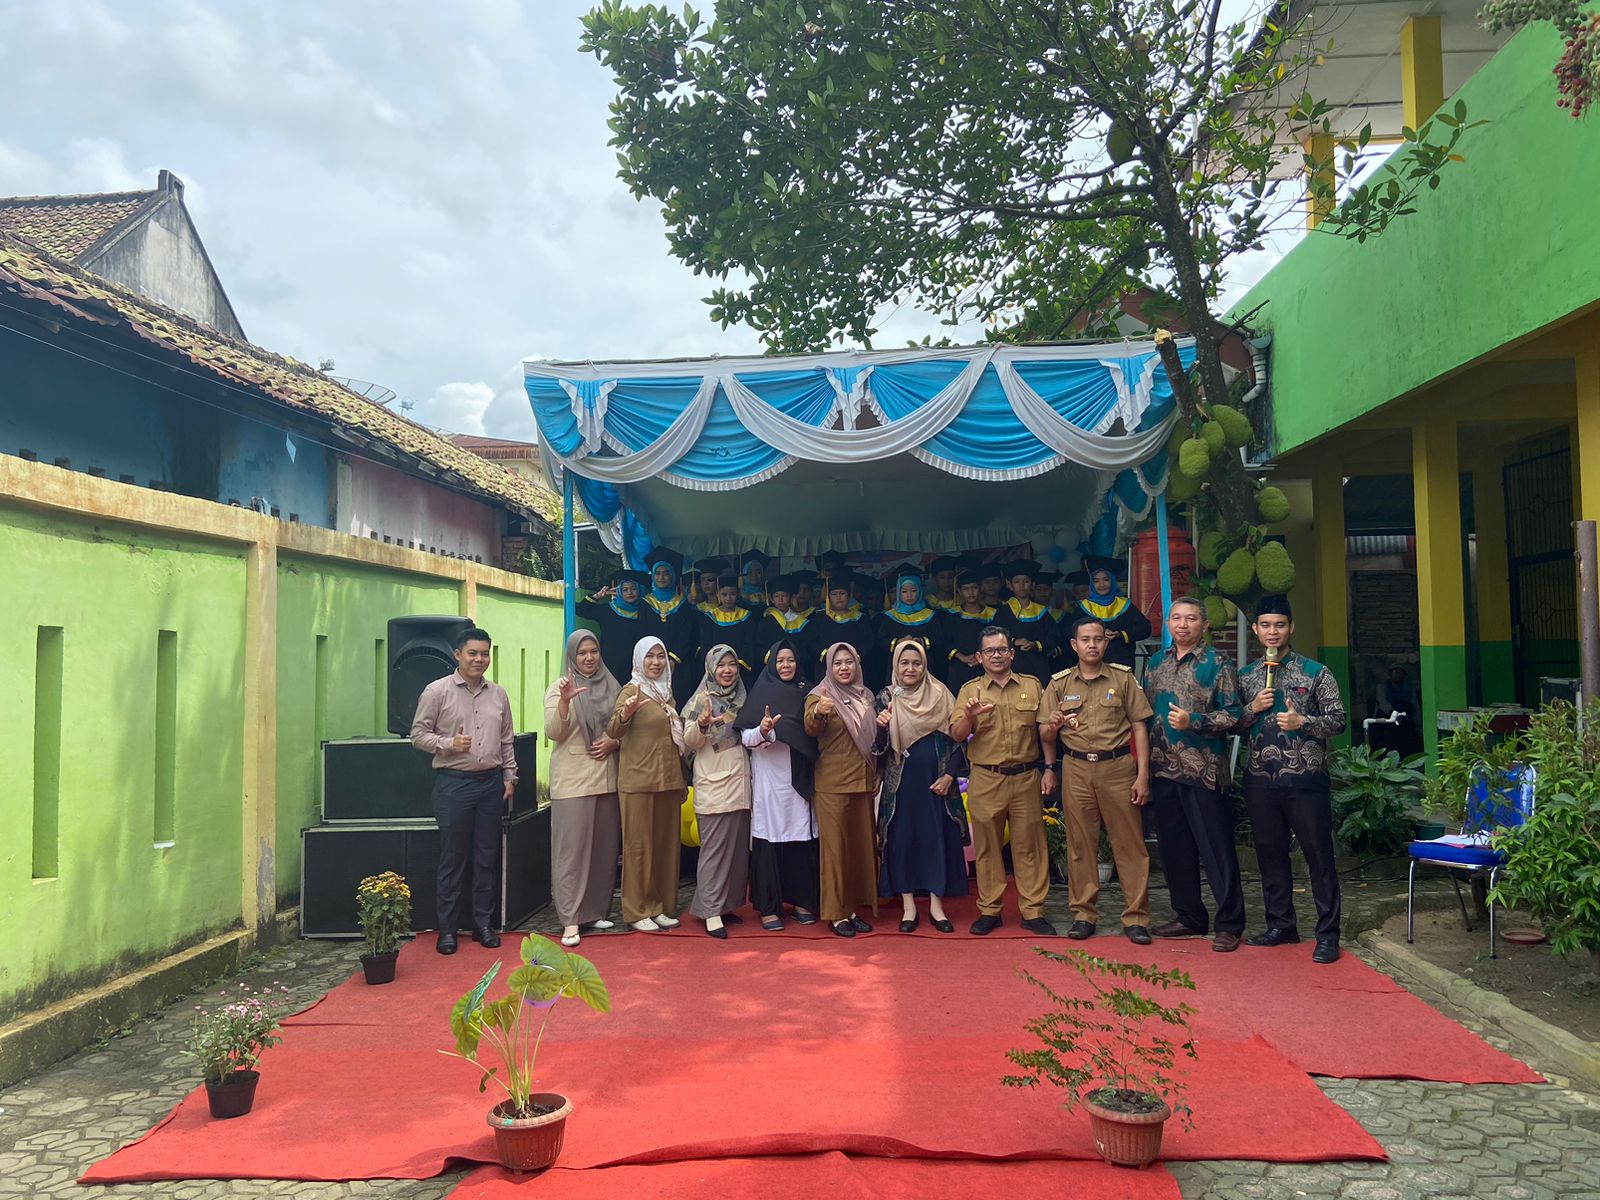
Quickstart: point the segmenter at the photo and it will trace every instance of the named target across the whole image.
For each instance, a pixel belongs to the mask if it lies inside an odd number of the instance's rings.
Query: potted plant
[[[1060,809],[1051,807],[1043,810],[1043,820],[1047,844],[1047,852],[1052,866],[1059,880],[1064,883],[1067,879],[1067,859],[1068,853],[1065,827]]]
[[[1189,1021],[1194,1011],[1187,1003],[1163,1004],[1156,994],[1173,989],[1194,990],[1194,982],[1186,972],[1102,959],[1081,951],[1055,952],[1035,947],[1035,954],[1078,972],[1090,995],[1067,996],[1025,970],[1022,977],[1049,997],[1050,1008],[1024,1025],[1042,1044],[1040,1048],[1008,1050],[1006,1057],[1024,1073],[1002,1077],[1005,1086],[1032,1087],[1045,1082],[1066,1091],[1064,1106],[1069,1112],[1081,1103],[1089,1114],[1096,1150],[1110,1164],[1142,1167],[1158,1158],[1165,1121],[1175,1114],[1192,1129],[1192,1111],[1184,1101],[1185,1085],[1173,1072],[1179,1056],[1197,1057]]]
[[[215,1005],[197,1005],[186,1052],[200,1063],[211,1116],[220,1119],[239,1117],[251,1111],[259,1078],[256,1066],[263,1051],[279,1042],[278,996],[288,993],[289,988],[276,985],[277,993],[268,988],[255,992],[241,986],[230,995],[227,990],[220,991]]]
[[[1102,886],[1110,883],[1114,870],[1114,854],[1106,828],[1102,825],[1099,833],[1097,847],[1097,873],[1099,882]]]
[[[410,931],[411,892],[405,878],[391,870],[362,879],[357,890],[358,919],[365,943],[365,951],[360,958],[366,982],[371,985],[393,982],[400,943]]]
[[[513,970],[506,980],[507,992],[494,1001],[485,996],[501,965],[494,962],[473,989],[456,1001],[449,1019],[457,1048],[440,1052],[472,1062],[481,1069],[480,1092],[492,1081],[507,1094],[487,1115],[502,1166],[515,1172],[539,1170],[554,1164],[563,1144],[565,1122],[573,1107],[570,1099],[558,1093],[533,1091],[537,1053],[555,1003],[564,996],[579,999],[598,1012],[610,1012],[610,996],[596,968],[587,958],[566,951],[541,934],[529,933],[521,945],[522,966]],[[493,1051],[500,1065],[484,1066],[479,1057],[486,1046]]]

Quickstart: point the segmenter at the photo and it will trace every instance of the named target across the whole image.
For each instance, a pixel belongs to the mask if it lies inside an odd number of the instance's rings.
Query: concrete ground
[[[1247,1162],[1168,1163],[1185,1197],[1380,1200],[1405,1197],[1600,1198],[1600,1094],[1555,1081],[1542,1085],[1467,1085],[1396,1081],[1316,1081],[1382,1143],[1392,1158],[1388,1163],[1288,1165]],[[283,1181],[189,1181],[115,1186],[88,1192],[73,1181],[83,1169],[153,1126],[196,1084],[193,1064],[182,1052],[193,999],[184,1000],[0,1094],[0,1198],[98,1195],[175,1198],[292,1196],[309,1198],[368,1196],[397,1200],[441,1200],[460,1182],[462,1171],[423,1181],[364,1181],[324,1184]],[[312,1002],[356,968],[352,944],[304,941],[280,947],[241,973],[253,987],[281,981],[298,1007]],[[1393,882],[1346,883],[1346,935],[1377,926],[1395,907]],[[1558,1069],[1472,1014],[1441,1000],[1441,1010],[1557,1081]],[[1064,888],[1053,889],[1050,917],[1065,930]],[[1121,904],[1114,884],[1102,895],[1102,911],[1113,914]],[[1248,912],[1260,913],[1259,887],[1247,887]],[[552,932],[553,916],[542,911],[531,926]],[[1350,935],[1345,949],[1367,956]]]

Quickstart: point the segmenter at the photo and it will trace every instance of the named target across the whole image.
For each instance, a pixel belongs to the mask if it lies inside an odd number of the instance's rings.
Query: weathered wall
[[[1490,122],[1465,134],[1459,148],[1468,161],[1449,170],[1439,189],[1419,196],[1415,212],[1364,245],[1319,232],[1307,236],[1234,307],[1235,315],[1267,304],[1255,321],[1273,332],[1272,385],[1277,453],[1284,453],[1509,344],[1600,303],[1600,222],[1595,221],[1600,172],[1593,127],[1558,110],[1551,68],[1559,52],[1559,39],[1546,27],[1535,27],[1519,34],[1460,89],[1470,119]]]
[[[244,333],[236,319],[222,287],[204,251],[198,234],[181,203],[181,194],[173,192],[149,218],[98,255],[82,264],[86,269],[129,288],[229,336],[244,340]]]
[[[420,549],[437,549],[438,553],[490,562],[499,561],[500,518],[494,507],[467,496],[429,486],[396,470],[360,459],[350,459],[341,465],[339,475],[338,524],[342,531],[359,537],[372,537]]]

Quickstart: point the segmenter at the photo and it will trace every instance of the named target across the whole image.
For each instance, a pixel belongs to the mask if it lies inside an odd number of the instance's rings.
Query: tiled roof
[[[75,262],[90,248],[134,215],[148,202],[160,194],[157,190],[85,195],[0,198],[0,229],[12,232],[61,259]]]
[[[474,435],[450,434],[448,439],[460,447],[478,452],[486,450],[528,451],[537,452],[538,446],[534,443]]]
[[[79,321],[128,330],[160,350],[178,356],[229,385],[243,387],[272,402],[334,422],[412,456],[425,475],[437,471],[440,483],[487,495],[556,525],[562,520],[559,497],[450,442],[422,426],[352,392],[303,363],[230,338],[118,286],[56,259],[14,236],[0,230],[0,290],[48,304]]]

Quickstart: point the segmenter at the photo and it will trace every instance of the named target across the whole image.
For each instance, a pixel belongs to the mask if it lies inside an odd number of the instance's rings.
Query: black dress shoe
[[[457,951],[457,936],[455,932],[438,932],[436,946],[437,952],[443,955],[454,955]]]
[[[953,924],[946,918],[935,919],[930,917],[930,925],[939,932],[945,934],[953,934],[955,931]]]
[[[705,931],[708,935],[714,938],[725,940],[728,936],[727,929],[723,926],[713,928],[707,925]]]
[[[1125,926],[1124,933],[1129,941],[1139,945],[1151,945],[1152,939],[1148,926],[1136,925]]]
[[[902,919],[899,923],[899,931],[907,934],[915,932],[920,923],[920,914],[916,914],[911,919]]]
[[[1073,940],[1085,940],[1093,937],[1096,931],[1096,924],[1081,920],[1074,920],[1067,931],[1066,937]]]
[[[835,935],[848,938],[853,938],[856,934],[856,929],[850,920],[844,920],[842,921],[830,923],[830,928]]]
[[[1042,917],[1024,919],[1021,923],[1022,928],[1032,933],[1043,936],[1057,936],[1057,930],[1049,921]]]
[[[473,932],[473,940],[487,948],[497,948],[502,944],[499,934],[491,929],[478,929]]]
[[[986,935],[1003,925],[1001,916],[984,914],[975,920],[970,928],[970,934],[981,936]]]
[[[743,923],[743,918],[739,915],[735,913],[724,913],[722,916],[723,925],[737,925]]]
[[[1316,943],[1312,958],[1312,962],[1320,964],[1330,964],[1337,961],[1340,956],[1339,942],[1335,939],[1319,939]]]
[[[856,932],[861,933],[871,932],[874,928],[869,922],[857,915],[852,915],[849,921]]]
[[[1289,944],[1297,944],[1301,940],[1297,930],[1290,928],[1270,927],[1262,933],[1246,938],[1246,944],[1255,947],[1274,947]]]

